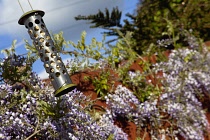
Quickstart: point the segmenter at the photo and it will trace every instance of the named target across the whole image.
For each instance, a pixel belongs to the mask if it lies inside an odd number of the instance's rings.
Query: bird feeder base
[[[68,85],[64,85],[60,88],[54,92],[55,97],[58,97],[67,93],[75,89],[76,87],[76,85],[74,84],[66,84]]]

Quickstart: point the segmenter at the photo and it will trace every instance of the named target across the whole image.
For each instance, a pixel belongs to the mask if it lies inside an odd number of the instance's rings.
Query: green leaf
[[[115,48],[112,49],[112,54],[117,57],[119,57],[119,49],[115,47]]]
[[[7,49],[3,49],[5,50],[1,50],[1,53],[3,53],[7,56],[11,55],[10,54],[10,51]]]
[[[10,50],[13,54],[15,52],[15,48],[17,40],[13,40],[12,44],[12,48],[11,46]]]
[[[54,111],[51,107],[47,102],[40,100],[42,101],[39,101],[37,102],[39,107],[39,110],[44,112],[47,116],[54,116],[55,115]]]

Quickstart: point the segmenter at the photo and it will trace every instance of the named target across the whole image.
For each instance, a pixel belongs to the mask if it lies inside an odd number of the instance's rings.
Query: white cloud
[[[43,70],[39,73],[38,72],[38,76],[42,79],[48,79],[49,74],[45,72],[47,71]]]

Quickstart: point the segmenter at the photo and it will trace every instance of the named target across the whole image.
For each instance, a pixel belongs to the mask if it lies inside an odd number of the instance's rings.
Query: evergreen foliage
[[[121,22],[120,24],[121,16],[122,12],[117,9],[119,8],[113,8],[112,12],[110,13],[108,9],[106,8],[104,14],[100,9],[98,13],[94,15],[84,16],[78,15],[80,16],[75,17],[76,20],[91,20],[90,24],[91,23],[96,24],[90,27],[93,27],[91,28],[100,27],[104,28],[108,27],[110,28],[111,27],[122,27]]]
[[[115,35],[120,38],[120,36],[115,29],[120,30],[124,35],[128,31],[133,32],[132,37],[136,44],[132,46],[134,50],[140,54],[147,50],[150,45],[156,44],[157,40],[170,38],[173,36],[169,36],[162,33],[167,31],[167,24],[168,26],[167,20],[170,20],[175,27],[175,32],[177,33],[181,30],[185,29],[187,30],[192,29],[195,36],[200,37],[205,41],[210,39],[210,20],[209,16],[210,8],[210,2],[207,0],[147,0],[139,0],[139,4],[135,14],[127,14],[128,19],[124,19],[124,24],[115,28],[106,25],[112,25],[107,23],[111,20],[105,20],[110,17],[106,9],[105,13],[99,12],[98,14],[89,16],[79,16],[75,18],[78,20],[90,20],[94,25],[90,27],[100,27],[104,28],[108,30],[108,32],[104,32],[109,35]],[[120,12],[114,8],[111,13],[116,15]],[[180,39],[180,43],[184,46],[187,44]],[[173,49],[175,46],[168,46],[167,49]],[[99,21],[105,21],[107,22],[98,22]]]

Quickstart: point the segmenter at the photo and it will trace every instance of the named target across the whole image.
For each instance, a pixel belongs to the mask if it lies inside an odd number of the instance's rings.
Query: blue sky
[[[45,15],[43,18],[49,31],[53,33],[57,33],[60,31],[64,31],[64,36],[66,40],[70,40],[76,43],[80,39],[80,35],[82,31],[86,31],[87,33],[86,43],[88,44],[93,37],[94,37],[99,41],[103,40],[102,39],[101,29],[89,29],[90,24],[87,24],[87,21],[75,21],[74,17],[78,15],[86,15],[93,14],[97,13],[100,8],[102,12],[106,8],[111,9],[114,7],[118,6],[119,9],[122,10],[122,19],[124,19],[126,13],[133,13],[139,0],[61,0],[63,1],[57,0],[30,0],[33,9],[37,9],[45,11]],[[22,54],[26,53],[24,46],[24,39],[31,41],[24,26],[18,25],[18,20],[23,13],[19,5],[17,0],[0,0],[0,6],[1,10],[0,17],[1,17],[0,24],[0,50],[10,47],[13,40],[16,39],[17,41],[16,50],[18,54]],[[33,66],[33,70],[38,73],[41,78],[47,78],[47,74],[44,71],[43,63],[39,59]],[[31,10],[29,5],[26,0],[20,0],[25,13],[30,10]],[[2,54],[0,54],[0,58],[3,58],[5,56]]]

